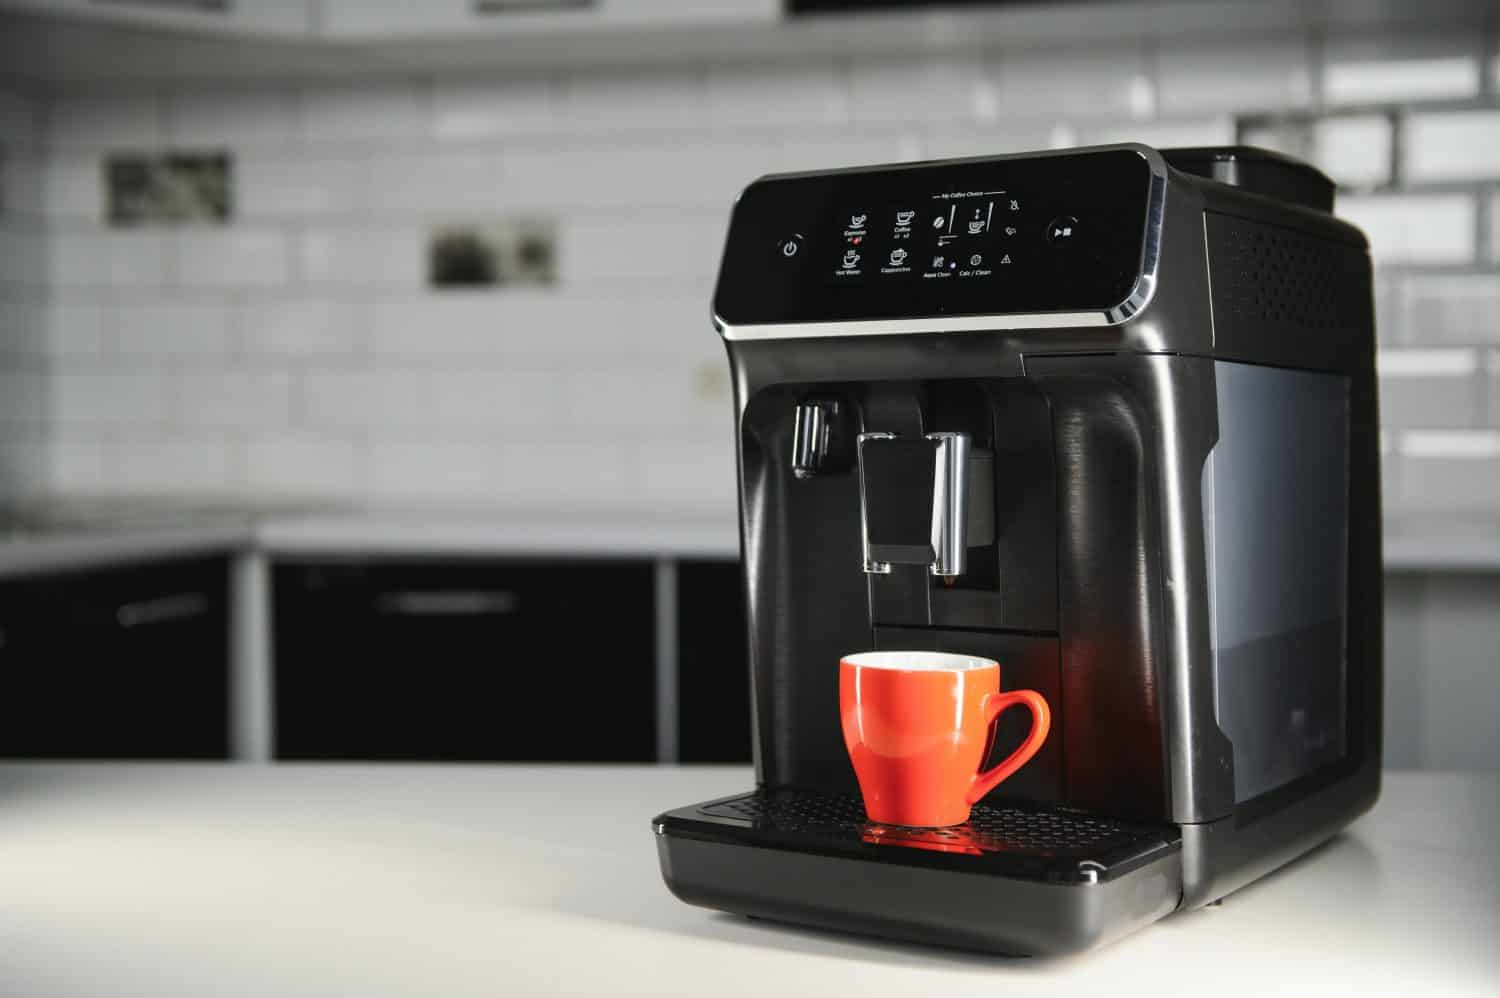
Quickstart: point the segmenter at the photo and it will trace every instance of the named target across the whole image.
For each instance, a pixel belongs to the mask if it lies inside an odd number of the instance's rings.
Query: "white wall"
[[[1477,32],[1433,37],[1209,39],[1150,47],[930,56],[907,65],[837,61],[616,75],[567,73],[537,80],[398,78],[376,85],[78,95],[48,100],[40,117],[45,166],[37,201],[48,235],[46,255],[5,271],[46,269],[48,298],[22,307],[47,336],[18,348],[49,365],[47,381],[6,425],[7,439],[37,459],[11,491],[480,502],[504,506],[648,506],[688,512],[732,507],[732,446],[726,370],[707,307],[728,207],[742,184],[766,171],[1131,139],[1166,145],[1229,142],[1237,133],[1299,149],[1363,192],[1343,195],[1340,210],[1370,231],[1379,262],[1389,509],[1396,511],[1495,509],[1500,497],[1500,337],[1495,318],[1500,233],[1491,192],[1500,175],[1500,111],[1462,109],[1496,88],[1487,37]],[[101,225],[101,152],[136,148],[233,150],[236,218],[228,228],[111,230]],[[423,238],[431,223],[535,212],[560,219],[562,284],[553,290],[437,294],[424,288]],[[1313,117],[1256,127],[1256,117],[1289,111]]]

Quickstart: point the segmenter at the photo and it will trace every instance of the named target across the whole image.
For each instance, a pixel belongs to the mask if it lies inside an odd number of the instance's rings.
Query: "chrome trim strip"
[[[856,439],[856,452],[859,469],[860,515],[863,571],[867,574],[886,575],[892,572],[892,564],[874,560],[871,555],[869,537],[867,512],[866,487],[863,464],[863,452],[866,442],[874,440],[893,440],[898,436],[894,433],[881,431],[859,433]]]
[[[1136,143],[1116,145],[1089,147],[1067,152],[1086,153],[1123,149],[1134,150],[1147,161],[1150,171],[1146,224],[1139,277],[1127,298],[1117,306],[1101,311],[1022,313],[922,318],[752,324],[732,325],[714,312],[713,324],[726,341],[742,341],[884,335],[1003,331],[1029,329],[1100,327],[1120,324],[1139,314],[1150,302],[1156,290],[1166,195],[1167,166],[1157,150]],[[913,163],[914,168],[987,160],[999,161],[1061,154],[1056,150],[1048,152]],[[851,173],[886,168],[879,166],[831,171],[827,173]]]
[[[934,556],[929,568],[930,575],[938,577],[957,577],[964,573],[966,565],[970,436],[961,432],[934,432],[923,435],[925,439],[936,443],[931,541]]]

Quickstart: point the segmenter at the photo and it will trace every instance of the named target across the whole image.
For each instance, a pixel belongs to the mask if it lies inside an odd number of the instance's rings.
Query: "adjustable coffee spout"
[[[970,435],[963,433],[937,432],[918,438],[902,438],[890,433],[872,432],[857,437],[862,514],[864,572],[887,575],[895,564],[926,565],[933,576],[950,577],[964,573],[969,534],[970,474]]]

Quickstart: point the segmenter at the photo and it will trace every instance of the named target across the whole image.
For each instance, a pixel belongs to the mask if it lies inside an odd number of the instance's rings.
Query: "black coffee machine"
[[[1333,217],[1331,183],[1307,165],[1249,147],[1164,150],[1119,146],[766,177],[745,190],[733,212],[713,309],[731,361],[737,414],[742,554],[748,608],[756,789],[668,812],[653,821],[661,867],[670,890],[689,903],[773,919],[1012,954],[1074,952],[1220,898],[1326,840],[1376,801],[1381,750],[1381,549],[1371,270],[1363,234]],[[867,822],[839,729],[837,663],[843,653],[871,649],[951,650],[1000,660],[1003,687],[1039,690],[1053,707],[1053,730],[1040,753],[953,829],[892,828]],[[991,762],[1015,748],[1029,722],[1006,715],[996,731]]]

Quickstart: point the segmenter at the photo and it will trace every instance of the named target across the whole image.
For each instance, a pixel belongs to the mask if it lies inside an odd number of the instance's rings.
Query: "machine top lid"
[[[1335,189],[1333,181],[1311,165],[1272,150],[1249,146],[1209,146],[1165,149],[1159,151],[1169,165],[1181,171],[1231,185],[1258,194],[1329,213],[1333,210]]]

